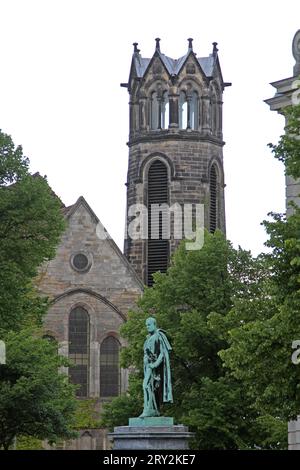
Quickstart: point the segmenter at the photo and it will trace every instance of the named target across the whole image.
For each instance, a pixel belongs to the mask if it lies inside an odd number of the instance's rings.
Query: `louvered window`
[[[112,336],[109,336],[102,342],[100,350],[100,397],[109,397],[118,396],[120,393],[120,378],[119,355],[120,345],[117,339]]]
[[[156,271],[166,272],[168,266],[169,254],[169,241],[163,231],[163,216],[162,212],[159,213],[158,226],[152,228],[151,224],[152,204],[168,204],[168,174],[166,165],[161,160],[155,160],[149,168],[148,179],[148,248],[147,271],[147,282],[148,286],[153,286],[153,273],[158,272]],[[151,234],[156,231],[156,238],[151,237]]]
[[[210,172],[210,215],[209,213],[210,219],[210,233],[214,233],[217,227],[217,218],[218,208],[217,187],[217,171],[215,165],[212,165]]]
[[[69,318],[69,357],[75,365],[69,367],[69,376],[71,382],[79,386],[76,392],[77,396],[82,397],[88,397],[88,381],[89,359],[89,316],[85,309],[81,307],[76,307],[71,312]]]

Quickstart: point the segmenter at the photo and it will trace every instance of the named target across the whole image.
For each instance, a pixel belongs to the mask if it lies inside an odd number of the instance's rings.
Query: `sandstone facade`
[[[101,345],[106,338],[112,336],[118,339],[121,348],[125,343],[119,334],[120,326],[125,322],[128,309],[134,306],[136,301],[142,294],[143,286],[128,262],[111,238],[102,239],[103,226],[82,196],[74,205],[65,209],[67,226],[57,250],[55,258],[41,267],[37,282],[40,293],[49,297],[51,304],[44,322],[45,335],[56,338],[59,345],[59,353],[69,357],[69,321],[70,313],[78,306],[83,307],[89,316],[89,346],[87,398],[95,398],[98,402],[100,411],[102,402],[109,398],[102,398],[100,394],[101,377],[100,372],[100,353]],[[81,438],[64,444],[64,448],[104,448],[107,444],[104,430],[83,430]],[[74,269],[73,259],[76,254],[84,254],[89,261],[89,266],[84,272]],[[128,376],[127,370],[120,370],[120,392],[124,392],[127,388]]]

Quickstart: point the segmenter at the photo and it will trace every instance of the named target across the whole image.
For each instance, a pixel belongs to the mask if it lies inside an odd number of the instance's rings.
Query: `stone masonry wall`
[[[138,143],[130,147],[127,186],[127,210],[131,205],[139,203],[147,206],[147,167],[152,157],[157,156],[170,163],[169,204],[179,203],[181,205],[188,203],[201,203],[205,205],[204,216],[205,227],[209,227],[209,167],[214,162],[218,165],[220,177],[218,191],[219,213],[218,227],[225,232],[225,216],[223,163],[222,144],[204,139],[184,139],[174,136],[173,138],[161,139]],[[146,264],[146,243],[142,240],[134,240],[126,239],[124,253],[140,277],[145,280]],[[178,243],[171,241],[171,251],[173,252]]]

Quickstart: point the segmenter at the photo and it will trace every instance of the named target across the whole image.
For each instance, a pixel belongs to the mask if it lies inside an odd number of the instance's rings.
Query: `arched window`
[[[190,125],[191,129],[196,130],[198,130],[199,124],[198,100],[198,93],[195,91],[193,91],[190,102],[190,117],[189,122],[190,120]]]
[[[213,83],[212,82],[211,89],[211,124],[212,134],[217,136],[220,130],[220,123],[219,108],[221,100],[221,96],[217,86]]]
[[[58,343],[54,336],[53,336],[49,334],[46,334],[42,336],[43,339],[47,341],[55,347],[57,354],[58,352]]]
[[[162,105],[161,114],[161,128],[164,129],[168,129],[169,125],[169,102],[168,93],[166,90],[163,95]]]
[[[218,176],[217,169],[215,163],[211,166],[209,178],[210,194],[210,206],[209,211],[210,231],[212,233],[214,233],[218,225]]]
[[[46,334],[42,336],[42,338],[52,343],[56,343],[56,339],[54,338],[55,337],[49,334]]]
[[[155,130],[159,128],[159,105],[157,92],[153,92],[151,96],[151,129]]]
[[[218,120],[217,113],[218,113],[217,106],[216,97],[217,96],[213,95],[211,103],[211,127],[213,135],[215,135],[217,131],[217,118]]]
[[[188,120],[188,106],[187,99],[186,95],[184,91],[181,91],[179,97],[179,128],[181,129],[185,129],[187,128]]]
[[[157,205],[168,204],[168,173],[166,165],[160,160],[155,160],[151,165],[148,172],[148,234],[147,257],[147,278],[146,282],[148,286],[153,285],[153,273],[158,272],[156,271],[166,272],[168,266],[169,254],[169,241],[166,237],[163,230],[163,223],[164,209],[160,211],[156,219],[154,215],[154,209],[157,209]],[[152,226],[154,219],[157,226],[153,227]]]
[[[86,310],[81,307],[76,307],[71,312],[69,318],[69,357],[75,365],[69,367],[69,374],[70,380],[73,384],[80,385],[76,392],[76,395],[80,397],[88,397],[88,389],[89,357],[89,316]]]
[[[112,336],[108,336],[101,344],[100,353],[100,397],[109,397],[118,396],[120,393],[120,373],[119,358],[120,344],[118,340]]]
[[[159,98],[157,92],[153,92],[151,96],[151,129],[155,130],[162,129],[168,129],[169,123],[169,102],[168,93],[169,92],[165,91],[162,96],[163,97]]]

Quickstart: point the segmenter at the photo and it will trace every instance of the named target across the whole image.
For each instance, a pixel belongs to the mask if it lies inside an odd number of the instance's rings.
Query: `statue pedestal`
[[[113,450],[172,450],[189,449],[188,440],[194,435],[188,431],[188,427],[181,425],[174,425],[173,418],[165,417],[160,417],[134,418],[129,418],[129,426],[123,426],[115,427],[113,433],[109,433],[108,436],[113,442]]]

